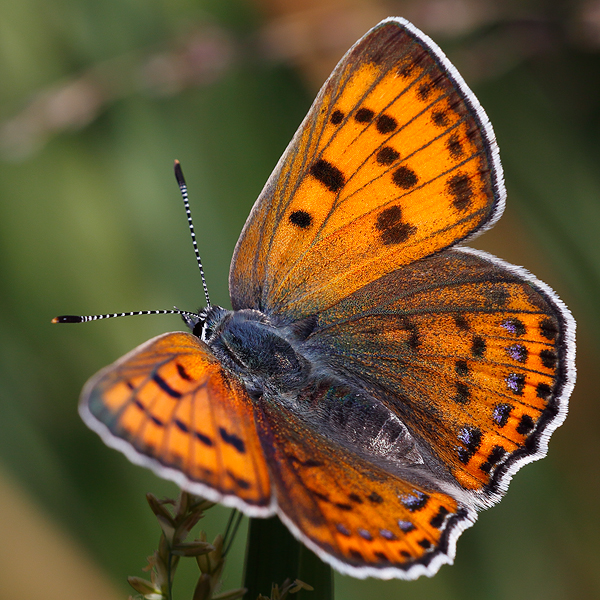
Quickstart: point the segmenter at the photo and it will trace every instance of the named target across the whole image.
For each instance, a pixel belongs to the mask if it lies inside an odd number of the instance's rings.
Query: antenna
[[[193,330],[197,323],[205,318],[207,309],[211,307],[206,281],[202,264],[197,245],[196,238],[189,206],[187,187],[179,161],[175,160],[174,166],[175,176],[179,186],[185,209],[189,228],[191,234],[193,246],[201,276],[207,307],[199,313],[184,311],[177,309],[139,311],[120,313],[81,316],[77,315],[66,315],[58,316],[52,319],[51,323],[82,323],[92,321],[119,317],[143,315],[174,314],[180,315],[188,326]]]
[[[168,309],[166,310],[158,310],[140,311],[121,313],[106,314],[100,315],[90,315],[86,316],[68,315],[58,316],[52,319],[51,323],[80,323],[104,319],[119,317],[143,315],[162,314],[177,314],[189,318],[193,321],[198,320],[201,315],[192,312],[184,311],[177,309]]]
[[[176,159],[174,162],[174,170],[176,179],[179,186],[185,209],[189,228],[196,257],[201,276],[202,283],[206,301],[207,308],[211,307],[209,295],[204,272],[196,240],[196,237],[192,220],[187,191],[187,187],[181,167],[180,162]]]

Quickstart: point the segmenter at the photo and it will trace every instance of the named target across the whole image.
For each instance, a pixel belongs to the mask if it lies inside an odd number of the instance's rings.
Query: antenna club
[[[188,223],[189,230],[191,235],[193,246],[200,274],[207,307],[211,306],[210,300],[203,268],[196,240],[189,204],[187,187],[179,161],[175,159],[174,164],[174,171],[180,190],[181,196],[183,201]]]
[[[179,160],[175,160],[174,163],[174,171],[177,182],[180,188],[182,187],[186,187],[186,183]]]
[[[53,318],[51,322],[52,324],[59,323],[79,323],[84,322],[81,316],[69,315],[65,315],[59,316]]]

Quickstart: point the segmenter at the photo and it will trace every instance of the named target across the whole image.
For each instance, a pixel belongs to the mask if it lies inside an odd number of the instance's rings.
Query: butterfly
[[[149,340],[92,378],[83,389],[79,410],[86,424],[130,459],[187,490],[259,518],[277,514],[296,537],[334,568],[351,576],[412,579],[431,574],[454,559],[457,537],[475,522],[477,513],[500,500],[516,470],[546,454],[549,437],[565,418],[575,379],[575,323],[567,307],[548,286],[523,269],[461,244],[493,225],[504,210],[505,191],[495,136],[485,112],[456,69],[432,40],[403,18],[388,18],[372,29],[349,50],[329,77],[252,209],[234,251],[229,278],[232,311],[210,304],[198,313],[182,313],[191,332],[171,332]]]

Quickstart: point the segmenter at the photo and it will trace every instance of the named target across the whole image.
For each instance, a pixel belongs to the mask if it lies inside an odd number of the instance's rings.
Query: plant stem
[[[269,597],[273,583],[281,584],[286,579],[299,579],[313,587],[314,591],[301,590],[294,596],[294,600],[333,600],[333,578],[331,568],[325,564],[301,543],[297,541],[277,517],[267,519],[250,519],[245,563],[244,584],[248,591],[245,597],[249,600],[256,600],[259,593]]]
[[[169,549],[167,565],[168,588],[168,596],[167,600],[172,600],[172,554],[170,549]]]

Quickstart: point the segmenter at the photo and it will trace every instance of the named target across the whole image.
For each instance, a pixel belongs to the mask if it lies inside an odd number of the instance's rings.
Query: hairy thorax
[[[296,390],[306,385],[311,371],[310,363],[294,346],[294,340],[281,329],[272,324],[266,315],[259,311],[250,309],[230,311],[214,306],[207,311],[201,336],[222,364],[235,373],[243,382],[251,396],[261,396],[265,390],[276,393],[284,393]]]

